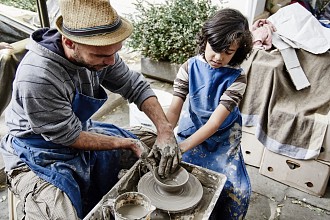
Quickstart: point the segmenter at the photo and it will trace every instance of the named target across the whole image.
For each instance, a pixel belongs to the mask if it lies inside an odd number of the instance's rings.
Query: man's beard
[[[87,64],[81,56],[75,51],[72,56],[74,58],[75,62],[77,65],[85,67],[91,70],[95,70],[92,65]]]
[[[86,62],[85,61],[80,55],[79,53],[79,49],[77,48],[76,52],[75,50],[72,56],[74,58],[75,62],[77,65],[85,67],[90,70],[95,71],[99,71],[107,67],[109,65],[91,65]]]

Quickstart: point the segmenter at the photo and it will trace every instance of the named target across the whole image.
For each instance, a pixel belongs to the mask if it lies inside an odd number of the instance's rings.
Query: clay
[[[177,171],[171,174],[167,177],[165,178],[161,178],[155,170],[154,174],[154,178],[157,185],[161,191],[163,191],[171,193],[176,193],[180,192],[189,179],[189,174],[186,169],[185,169],[182,167],[180,167]]]
[[[123,217],[129,219],[138,219],[142,218],[148,214],[149,212],[149,211],[145,209],[142,205],[130,204],[131,205],[127,205],[120,207],[117,211],[117,213]]]
[[[150,199],[145,195],[141,193],[135,192],[127,192],[118,196],[115,200],[113,206],[114,206],[115,218],[117,220],[127,220],[131,219],[142,220],[148,220],[150,219],[150,215],[156,208],[156,207],[152,205]]]

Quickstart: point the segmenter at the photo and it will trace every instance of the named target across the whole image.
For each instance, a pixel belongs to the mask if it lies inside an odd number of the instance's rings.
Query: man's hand
[[[175,171],[181,160],[182,155],[175,138],[173,132],[169,133],[171,134],[163,135],[159,134],[155,143],[148,156],[148,160],[153,161],[159,162],[158,170],[158,174],[162,177],[166,177],[171,173]]]
[[[147,157],[147,154],[148,156],[150,150],[149,150],[148,146],[147,146],[141,141],[137,139],[132,139],[130,138],[133,143],[134,143],[132,148],[131,149],[139,158],[143,158]]]
[[[174,135],[172,126],[167,119],[165,114],[161,106],[156,97],[151,96],[142,103],[141,108],[145,114],[149,117],[156,127],[157,131],[157,137],[156,141],[151,150],[148,156],[148,160],[154,160],[158,164],[159,162],[158,173],[161,177],[167,177],[170,172],[174,172],[180,162],[181,158],[181,153]]]
[[[142,160],[142,161],[147,167],[150,171],[154,172],[155,168],[157,167],[157,163],[155,159],[156,158],[151,157],[147,157],[149,156],[150,148],[143,142],[137,139],[132,139],[136,144],[136,145],[138,148],[137,152],[140,152],[137,154]],[[133,151],[135,150],[133,149],[132,149]]]

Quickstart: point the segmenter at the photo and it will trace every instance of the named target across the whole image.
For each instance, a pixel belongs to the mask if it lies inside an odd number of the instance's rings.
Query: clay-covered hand
[[[132,139],[133,142],[134,140],[135,146],[133,150],[138,157],[142,158],[142,159],[147,157],[149,154],[150,150],[148,146],[144,143],[138,139]]]
[[[146,157],[147,157],[147,154],[148,156],[150,150],[147,146],[147,145],[143,143],[143,142],[138,139],[129,138],[133,143],[133,147],[131,149],[139,158]]]
[[[181,160],[182,155],[175,138],[173,133],[169,134],[171,135],[158,135],[157,139],[150,152],[148,156],[149,160],[154,161],[159,164],[157,172],[162,177],[166,177],[171,173],[175,171]]]
[[[147,166],[150,171],[152,171],[156,168],[157,164],[155,159],[151,157],[148,157],[150,150],[148,146],[141,141],[137,139],[131,139],[135,141],[136,145],[138,148],[140,153],[136,154],[142,159],[142,162]]]

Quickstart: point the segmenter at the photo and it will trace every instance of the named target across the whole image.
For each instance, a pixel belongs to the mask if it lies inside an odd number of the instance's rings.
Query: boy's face
[[[233,42],[228,49],[229,50],[224,50],[224,51],[220,53],[216,53],[211,47],[209,43],[207,42],[205,50],[205,58],[207,63],[213,68],[219,68],[227,65],[235,54],[238,48],[238,46],[236,42]]]

